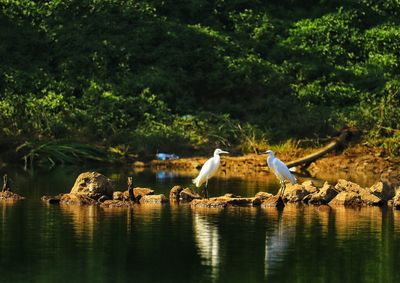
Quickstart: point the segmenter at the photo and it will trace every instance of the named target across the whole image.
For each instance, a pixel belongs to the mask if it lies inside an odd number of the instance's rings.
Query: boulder
[[[396,193],[393,199],[393,208],[399,210],[400,210],[400,188],[397,188]]]
[[[260,198],[252,197],[248,198],[240,197],[228,198],[224,197],[221,199],[225,199],[229,206],[257,206],[261,204],[261,200]]]
[[[339,179],[336,185],[335,184],[335,189],[339,192],[343,192],[341,191],[348,192],[354,192],[359,193],[366,190],[357,184],[343,179]]]
[[[369,192],[376,196],[385,201],[387,201],[393,198],[395,194],[394,188],[393,188],[386,184],[382,182],[378,182],[369,188]]]
[[[283,200],[281,196],[275,195],[265,200],[261,203],[261,207],[264,208],[274,207],[279,209],[284,208],[285,205]]]
[[[363,203],[363,204],[368,205],[380,206],[384,204],[385,203],[384,200],[383,200],[377,196],[371,193],[366,191],[367,192],[361,192],[360,195],[361,199]]]
[[[303,198],[309,194],[311,193],[307,190],[306,190],[304,186],[300,184],[296,184],[292,185],[288,184],[290,185],[286,185],[286,190],[285,188],[283,199],[288,201],[289,202],[299,202],[303,200]]]
[[[97,172],[86,172],[80,174],[76,180],[74,185],[69,194],[74,194],[85,195],[92,198],[97,199],[102,196],[105,195],[112,197],[113,191],[113,186],[111,180],[103,175]]]
[[[331,205],[340,205],[351,206],[362,205],[363,201],[362,201],[359,193],[351,191],[342,191],[336,195],[329,203]]]
[[[68,194],[63,194],[61,198],[60,199],[60,204],[75,205],[95,205],[99,203],[94,199],[90,197],[85,194],[76,194],[70,193]]]
[[[62,196],[64,195],[62,194],[58,194],[60,195],[52,196],[47,196],[45,195],[41,197],[41,199],[42,201],[47,203],[50,204],[59,204]]]
[[[190,202],[195,199],[201,199],[201,196],[197,193],[193,192],[190,188],[186,188],[180,192],[179,195],[179,200],[182,201],[186,202]]]
[[[308,201],[309,204],[320,205],[329,203],[338,193],[333,186],[332,186],[327,182],[325,182],[321,189],[318,191],[314,193],[309,195],[310,197]]]
[[[134,202],[121,200],[117,200],[113,199],[115,200],[106,200],[100,204],[100,207],[105,208],[128,208],[132,206]]]
[[[145,188],[137,187],[133,189],[133,195],[136,202],[140,202],[140,199],[144,196],[149,195],[153,195],[155,191],[149,188]]]
[[[194,208],[224,208],[228,206],[228,204],[225,200],[217,198],[212,198],[208,199],[193,199],[191,203],[191,207]]]
[[[172,201],[179,201],[180,196],[180,192],[184,189],[180,186],[179,185],[175,186],[170,190],[169,199]]]
[[[130,197],[129,191],[123,191],[125,192],[118,191],[113,193],[113,199],[120,200],[129,201],[131,200]]]
[[[235,195],[231,194],[226,194],[226,195],[218,197],[216,197],[208,199],[196,199],[191,202],[191,207],[204,208],[223,208],[229,206],[241,206],[239,207],[248,206],[257,206],[261,204],[261,199],[259,198],[254,197],[250,198],[236,197]]]
[[[128,190],[124,191],[123,194],[123,200],[129,201],[133,201],[134,200],[133,193],[133,188],[131,192]]]
[[[335,189],[343,193],[352,193],[354,194],[347,194],[347,198],[344,205],[357,205],[357,203],[360,205],[382,205],[385,203],[385,199],[383,199],[379,196],[386,197],[390,195],[390,190],[383,185],[383,183],[378,183],[370,188],[364,188],[355,183],[342,179],[340,179],[336,185]],[[344,198],[345,194],[340,195],[342,199],[336,203],[339,204]],[[357,202],[362,201],[359,203]],[[357,195],[357,197],[354,196]]]
[[[120,191],[114,191],[113,194],[113,198],[111,199],[116,200],[123,200],[124,198],[124,194]]]
[[[7,190],[8,191],[4,191],[0,192],[0,200],[12,201],[16,201],[25,199],[25,198],[17,194]]]
[[[140,200],[140,204],[160,204],[168,202],[168,200],[163,193],[158,195],[144,195]]]
[[[223,196],[221,197],[228,198],[241,198],[241,196],[239,195],[235,195],[232,193],[227,193]]]
[[[306,191],[307,191],[311,194],[312,194],[318,191],[317,187],[316,186],[312,180],[307,180],[302,183],[302,185]]]
[[[273,194],[265,192],[261,192],[263,191],[259,192],[254,196],[257,198],[258,198],[263,201],[273,196]]]

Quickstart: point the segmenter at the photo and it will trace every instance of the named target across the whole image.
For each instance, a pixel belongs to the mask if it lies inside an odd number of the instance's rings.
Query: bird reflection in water
[[[202,215],[194,212],[193,219],[193,225],[195,237],[196,244],[198,248],[200,257],[202,258],[202,264],[206,266],[211,268],[211,276],[215,281],[218,277],[220,261],[220,244],[219,246],[220,237],[217,226],[210,222],[208,218],[209,215]]]
[[[264,275],[266,279],[273,271],[279,268],[278,264],[282,262],[289,248],[290,242],[292,242],[295,236],[295,225],[291,225],[284,219],[283,215],[283,211],[277,211],[277,221],[275,225],[275,230],[266,232],[265,246],[264,271]]]

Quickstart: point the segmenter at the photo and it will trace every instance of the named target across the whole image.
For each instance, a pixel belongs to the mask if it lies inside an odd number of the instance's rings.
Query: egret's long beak
[[[258,155],[264,155],[268,153],[266,152],[262,152],[258,153]]]
[[[227,154],[228,154],[230,153],[226,151],[222,151],[222,149],[220,153]]]

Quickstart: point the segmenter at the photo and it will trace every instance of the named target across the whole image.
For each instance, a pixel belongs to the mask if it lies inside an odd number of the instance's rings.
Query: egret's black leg
[[[284,194],[284,193],[286,186],[284,181],[282,181],[282,191],[281,195],[283,198]]]
[[[209,198],[208,195],[208,181],[207,179],[205,186],[205,195],[207,199]]]

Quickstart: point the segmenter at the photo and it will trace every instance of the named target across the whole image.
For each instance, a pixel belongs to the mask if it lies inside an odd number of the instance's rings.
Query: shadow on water
[[[283,210],[255,208],[191,209],[189,205],[135,206],[130,209],[103,209],[95,207],[57,206],[43,204],[39,199],[41,195],[69,191],[82,168],[59,167],[49,171],[39,169],[34,171],[8,171],[14,181],[16,189],[29,199],[14,204],[0,203],[0,273],[4,282],[113,282],[267,282],[400,282],[400,218],[400,213],[387,208],[365,207],[354,209],[287,205]],[[127,176],[133,175],[136,186],[153,187],[158,192],[167,193],[174,184],[190,185],[191,176],[181,175],[156,174],[150,171],[136,172],[127,168],[84,168],[98,171],[113,179],[119,188],[125,186]],[[231,191],[238,194],[251,195],[260,190],[274,191],[277,187],[273,181],[234,179],[217,178],[210,185],[216,195]]]

